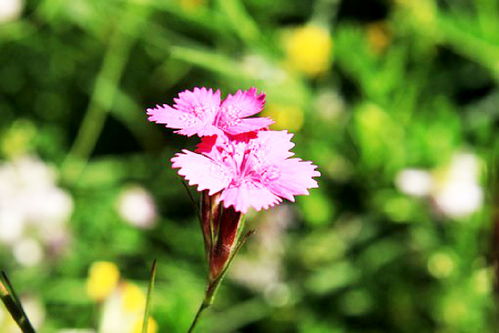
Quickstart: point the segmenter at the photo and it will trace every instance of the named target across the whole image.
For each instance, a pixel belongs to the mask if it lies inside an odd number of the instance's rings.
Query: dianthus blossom
[[[313,163],[294,157],[290,150],[294,145],[291,141],[292,135],[285,131],[269,131],[268,126],[274,122],[268,118],[245,118],[261,111],[265,102],[265,94],[257,94],[257,88],[252,88],[245,91],[239,90],[221,102],[219,89],[215,91],[203,87],[181,92],[172,107],[165,105],[146,110],[150,120],[177,129],[176,133],[191,136],[196,134],[202,138],[196,151],[183,150],[172,158],[173,168],[179,168],[178,173],[186,179],[190,185],[196,185],[199,191],[207,190],[210,197],[218,193],[217,200],[222,201],[225,208],[233,207],[236,212],[246,213],[251,206],[257,210],[266,209],[282,202],[283,198],[294,201],[294,196],[308,194],[308,189],[317,187],[317,182],[312,178],[320,175]]]
[[[234,135],[257,130],[267,127],[274,122],[271,119],[263,117],[255,118],[246,118],[262,111],[265,101],[265,94],[258,94],[257,89],[253,88],[246,91],[239,90],[233,95],[228,95],[226,99],[221,102],[220,90],[215,90],[203,88],[195,88],[191,91],[187,90],[178,94],[178,98],[174,99],[175,104],[171,107],[167,105],[158,106],[148,109],[149,120],[164,125],[169,128],[178,129],[176,133],[188,136],[196,135],[201,136],[230,134],[228,135]]]
[[[165,105],[147,110],[148,120],[176,129],[176,133],[189,136],[196,135],[202,138],[195,151],[183,150],[172,158],[173,168],[179,169],[178,173],[201,192],[200,221],[209,269],[207,287],[204,299],[188,331],[193,330],[201,313],[212,304],[217,289],[238,250],[252,231],[241,237],[243,226],[243,216],[251,207],[257,210],[266,209],[280,203],[284,198],[294,202],[294,196],[308,194],[308,190],[319,186],[313,178],[320,176],[316,166],[293,156],[291,149],[294,145],[291,141],[292,135],[286,131],[271,131],[267,127],[274,122],[268,118],[247,118],[262,111],[265,101],[265,95],[257,93],[255,87],[245,91],[240,90],[221,101],[219,90],[200,88],[180,92],[173,107]]]
[[[226,208],[233,206],[235,210],[245,214],[250,206],[257,210],[266,209],[281,202],[283,198],[294,201],[294,196],[308,194],[308,189],[317,187],[317,182],[312,178],[320,175],[313,163],[296,158],[290,158],[294,155],[290,150],[294,145],[291,141],[292,134],[285,131],[259,131],[247,134],[242,137],[204,137],[196,152],[185,150],[177,154],[172,160],[174,168],[179,168],[179,174],[183,176],[188,180],[190,185],[197,185],[199,191],[208,190],[210,195],[220,192],[220,199]]]

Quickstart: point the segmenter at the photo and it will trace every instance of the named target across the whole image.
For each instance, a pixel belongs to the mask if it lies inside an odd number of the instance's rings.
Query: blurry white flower
[[[279,307],[287,305],[289,303],[291,294],[290,289],[286,284],[282,283],[277,283],[275,284],[267,286],[269,287],[265,290],[264,294],[266,301],[273,306]]]
[[[453,179],[462,181],[471,182],[476,182],[478,178],[479,174],[479,162],[478,158],[474,155],[470,153],[460,153],[453,156],[450,167],[448,170],[448,176]]]
[[[432,178],[430,173],[426,171],[417,169],[405,169],[397,174],[396,179],[396,185],[399,190],[405,194],[419,197],[424,196],[430,193],[433,183]]]
[[[44,256],[43,249],[38,241],[32,238],[26,238],[16,242],[13,248],[13,254],[16,259],[20,264],[28,267],[38,265],[36,264],[40,263]]]
[[[26,210],[26,216],[31,222],[36,223],[43,224],[42,227],[47,228],[54,226],[58,228],[68,219],[73,210],[73,205],[72,198],[64,191],[52,185],[44,188],[33,189],[29,194],[25,194],[30,198],[32,203]]]
[[[461,153],[454,156],[450,166],[443,178],[436,186],[433,195],[436,204],[441,211],[445,214],[452,217],[463,217],[476,211],[482,206],[483,200],[483,191],[478,182],[479,174],[479,164],[478,160],[474,155]]]
[[[157,216],[156,206],[152,197],[144,188],[137,186],[132,186],[123,191],[118,199],[117,206],[118,213],[124,220],[137,227],[142,228],[149,228],[154,227]]]
[[[325,120],[334,120],[345,111],[345,103],[341,96],[336,91],[332,89],[328,89],[319,92],[314,102],[315,109],[316,109],[318,114]]]
[[[24,5],[24,1],[22,0],[1,0],[0,3],[0,23],[12,21],[16,20],[21,14]]]
[[[406,194],[419,197],[430,196],[439,211],[450,217],[457,218],[464,217],[476,211],[482,206],[483,200],[483,190],[479,183],[479,160],[475,155],[468,153],[458,153],[453,158],[449,166],[445,169],[432,173],[424,170],[416,169],[407,169],[403,170],[397,175],[395,183],[400,191]]]
[[[250,55],[246,55],[243,59],[241,64],[244,71],[250,75],[256,78],[264,81],[267,80],[272,80],[273,82],[278,84],[285,81],[287,78],[286,72],[271,62],[266,58],[260,55],[254,54]]]
[[[24,231],[25,227],[25,222],[21,213],[9,208],[5,202],[0,201],[0,241],[7,244],[11,244],[21,237]]]
[[[51,230],[50,228],[46,229],[40,230],[40,238],[44,244],[46,249],[49,254],[53,254],[58,255],[65,251],[68,245],[71,241],[71,235],[68,230],[67,226],[62,226],[56,230]]]
[[[259,257],[255,259],[245,257],[241,257],[236,261],[234,262],[230,272],[230,276],[242,284],[254,290],[262,291],[264,292],[279,282],[281,278],[281,262],[273,258],[269,258]]]
[[[0,164],[0,242],[13,246],[15,257],[21,264],[28,266],[38,263],[43,257],[43,247],[47,245],[51,246],[54,242],[60,244],[62,238],[69,239],[61,233],[67,233],[65,223],[69,218],[73,210],[73,202],[71,196],[56,185],[56,176],[55,171],[37,158],[28,156],[21,156],[11,161]],[[30,232],[30,238],[26,238],[25,232]]]
[[[10,190],[17,189],[20,191],[25,188],[36,189],[53,186],[56,176],[53,170],[40,160],[38,158],[31,156],[20,156],[8,162],[4,163],[0,166],[0,193],[6,189]]]

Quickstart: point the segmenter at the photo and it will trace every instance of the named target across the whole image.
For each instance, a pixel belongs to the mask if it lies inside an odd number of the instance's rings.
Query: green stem
[[[238,242],[225,267],[222,271],[217,278],[210,282],[206,290],[204,299],[200,306],[188,331],[188,333],[192,333],[196,326],[203,312],[209,307],[213,304],[216,294],[228,270],[236,255],[242,247],[246,241],[254,232],[254,230],[251,230],[238,240]]]
[[[201,315],[204,311],[206,309],[213,304],[214,299],[219,286],[220,286],[222,279],[216,279],[209,285],[206,291],[205,296],[205,297],[199,308],[189,329],[188,333],[194,332],[193,331],[197,324],[201,316]]]
[[[100,72],[97,76],[92,93],[89,104],[74,142],[62,167],[62,173],[65,178],[70,181],[76,180],[84,169],[88,159],[92,152],[102,131],[107,115],[114,103],[122,73],[128,59],[131,47],[142,22],[146,20],[148,9],[147,4],[141,4],[130,2],[120,19],[115,32],[109,42]]]
[[[194,332],[193,331],[202,313],[208,306],[203,302],[200,306],[192,323],[188,331],[188,333]]]

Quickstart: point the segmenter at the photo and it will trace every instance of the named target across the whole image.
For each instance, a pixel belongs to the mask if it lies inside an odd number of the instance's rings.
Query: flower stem
[[[188,333],[192,333],[204,311],[213,304],[217,291],[227,272],[232,262],[236,255],[249,237],[254,233],[254,230],[251,230],[242,237],[241,236],[225,267],[215,280],[210,281],[206,290],[204,299],[200,306],[188,331]]]
[[[188,331],[188,333],[194,332],[193,331],[202,313],[209,305],[208,305],[203,302],[200,306],[192,323]]]
[[[197,324],[201,315],[204,311],[206,309],[213,304],[216,292],[223,279],[222,278],[214,280],[212,283],[210,283],[206,291],[205,296],[205,297],[199,308],[189,329],[188,333],[194,332],[193,331]]]

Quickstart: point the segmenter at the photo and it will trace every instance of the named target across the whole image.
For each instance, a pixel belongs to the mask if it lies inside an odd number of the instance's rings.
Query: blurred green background
[[[288,129],[295,134],[296,154],[320,166],[320,187],[307,196],[265,212],[248,214],[247,227],[258,230],[235,261],[214,305],[201,322],[198,332],[494,332],[498,327],[494,288],[499,239],[498,217],[499,103],[499,1],[495,0],[210,0],[0,0],[0,267],[7,271],[39,332],[137,332],[152,258],[158,258],[159,268],[153,302],[151,332],[185,332],[202,298],[206,272],[201,235],[189,197],[169,161],[175,152],[197,143],[146,121],[145,108],[171,102],[178,92],[198,86],[221,88],[224,94],[255,86],[268,94],[265,114],[276,119],[275,129]],[[0,310],[0,332],[17,332],[2,306]]]

